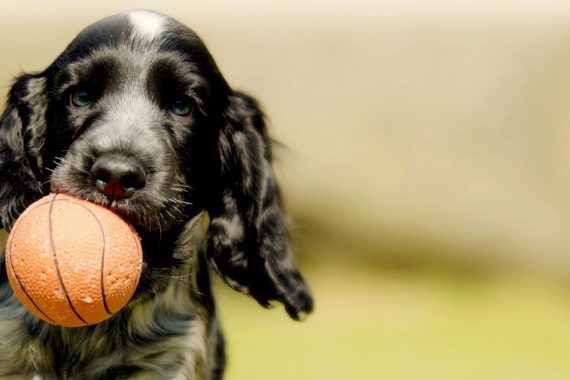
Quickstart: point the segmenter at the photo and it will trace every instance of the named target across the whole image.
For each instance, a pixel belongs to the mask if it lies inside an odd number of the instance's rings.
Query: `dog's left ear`
[[[267,134],[264,117],[255,101],[245,94],[237,92],[231,95],[224,117],[224,124],[218,137],[219,181],[215,202],[209,211],[211,219],[207,254],[212,267],[228,285],[241,292],[252,296],[262,305],[267,307],[273,299],[283,303],[289,315],[295,319],[312,310],[313,303],[311,293],[297,269],[291,250],[286,222],[272,168],[272,157],[271,142]]]

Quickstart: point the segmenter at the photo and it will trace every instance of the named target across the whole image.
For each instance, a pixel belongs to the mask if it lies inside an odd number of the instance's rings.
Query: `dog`
[[[89,26],[78,35],[45,71],[19,75],[11,88],[0,122],[0,226],[8,231],[26,207],[48,193],[65,193],[108,207],[130,222],[141,237],[144,264],[140,283],[132,299],[123,309],[101,324],[72,328],[45,323],[27,311],[16,298],[7,280],[3,256],[0,261],[0,379],[222,379],[225,362],[224,342],[211,287],[211,273],[217,273],[231,288],[252,297],[264,307],[280,301],[290,317],[297,320],[313,310],[312,294],[299,272],[292,253],[286,217],[272,167],[272,141],[268,135],[264,114],[253,97],[230,88],[201,39],[189,28],[169,17],[152,11],[138,10],[113,15]]]

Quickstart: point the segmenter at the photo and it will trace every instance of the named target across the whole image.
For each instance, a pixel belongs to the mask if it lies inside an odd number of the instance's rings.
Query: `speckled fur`
[[[50,192],[64,192],[108,206],[132,222],[143,241],[144,269],[138,289],[129,304],[110,319],[94,326],[68,328],[44,323],[25,310],[14,295],[8,283],[2,258],[0,266],[0,379],[166,379],[221,380],[225,363],[224,344],[210,284],[210,267],[231,287],[252,297],[265,307],[273,300],[283,303],[288,314],[295,319],[312,310],[312,296],[298,271],[290,248],[286,220],[273,174],[271,146],[262,112],[254,99],[229,87],[201,40],[192,31],[169,17],[146,11],[130,11],[106,18],[86,28],[44,72],[22,75],[15,81],[0,121],[0,226],[9,230],[20,213],[35,200]],[[110,201],[98,191],[89,168],[100,155],[110,153],[138,160],[146,172],[146,185],[130,198]],[[176,117],[168,109],[173,96],[182,96],[193,104],[190,117]],[[88,107],[72,107],[69,95],[78,88],[87,88],[96,95]]]

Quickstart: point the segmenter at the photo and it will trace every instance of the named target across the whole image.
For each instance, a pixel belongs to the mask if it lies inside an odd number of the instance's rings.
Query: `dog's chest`
[[[179,292],[184,288],[175,286],[166,290],[161,296],[126,311],[99,325],[82,328],[64,328],[50,325],[32,319],[11,296],[0,298],[0,375],[1,379],[40,379],[44,380],[77,379],[159,379],[163,378],[206,379],[208,354],[206,344],[208,340],[208,325],[197,308],[190,306],[191,301],[186,288],[185,297]],[[167,302],[171,296],[188,302],[183,308],[175,307],[173,303]],[[0,289],[5,296],[8,289]]]

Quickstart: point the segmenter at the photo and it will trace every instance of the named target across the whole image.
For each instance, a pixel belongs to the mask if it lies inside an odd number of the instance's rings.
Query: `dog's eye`
[[[192,111],[192,107],[190,101],[187,99],[181,98],[183,99],[176,99],[172,104],[170,107],[170,110],[174,115],[182,117],[188,116],[190,115]]]
[[[92,104],[93,102],[93,98],[90,93],[86,90],[82,89],[78,89],[80,90],[76,90],[71,93],[70,100],[73,106],[80,108],[86,107]]]

